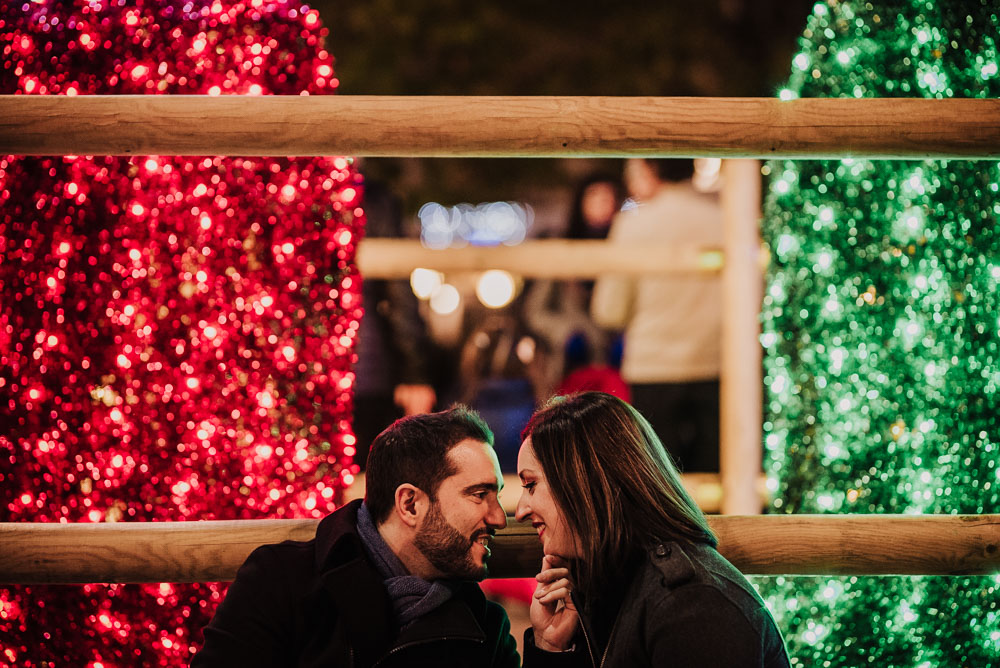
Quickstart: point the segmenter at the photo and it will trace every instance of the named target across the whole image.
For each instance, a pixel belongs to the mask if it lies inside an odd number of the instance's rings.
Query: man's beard
[[[435,501],[431,505],[423,526],[415,538],[415,545],[434,567],[447,578],[473,580],[478,581],[484,579],[488,573],[487,565],[478,566],[470,552],[475,541],[470,537],[464,536],[447,521],[440,509],[439,504]],[[492,534],[489,530],[476,532],[476,539],[484,534]]]

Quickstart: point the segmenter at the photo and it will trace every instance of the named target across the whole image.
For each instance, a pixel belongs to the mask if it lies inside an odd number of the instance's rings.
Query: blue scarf
[[[437,608],[453,596],[452,584],[442,580],[429,581],[411,574],[383,539],[373,521],[366,504],[362,503],[359,509],[357,519],[357,529],[366,552],[382,577],[393,607],[395,617],[400,629],[405,628],[415,620]]]

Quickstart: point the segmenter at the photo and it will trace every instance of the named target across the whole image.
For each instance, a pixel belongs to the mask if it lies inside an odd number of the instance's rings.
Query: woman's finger
[[[543,556],[543,570],[550,568],[564,568],[569,566],[568,561],[562,557],[552,554],[548,554]]]
[[[544,594],[555,589],[564,588],[570,591],[572,590],[571,582],[567,578],[563,578],[551,583],[538,585],[534,596],[539,597]]]
[[[540,582],[549,582],[561,578],[568,578],[570,574],[568,569],[564,568],[553,568],[551,569],[543,570],[536,575],[536,580]]]
[[[541,569],[542,571],[554,568],[568,568],[570,564],[568,560],[560,556],[553,554],[545,554],[543,557]]]
[[[541,604],[547,605],[563,600],[570,601],[570,590],[566,588],[558,588],[545,594],[538,599]]]

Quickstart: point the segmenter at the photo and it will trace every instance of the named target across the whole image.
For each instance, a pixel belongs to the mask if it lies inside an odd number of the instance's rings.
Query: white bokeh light
[[[461,302],[461,297],[456,287],[450,284],[444,283],[435,294],[430,297],[430,308],[436,313],[440,315],[447,315],[457,310]]]
[[[421,268],[416,268],[411,272],[410,279],[410,285],[415,295],[420,299],[429,299],[439,290],[443,283],[444,276],[439,272],[431,269]]]
[[[490,308],[500,308],[510,303],[515,293],[515,284],[513,276],[508,272],[500,270],[490,270],[483,273],[477,282],[476,289],[477,296],[481,303]]]

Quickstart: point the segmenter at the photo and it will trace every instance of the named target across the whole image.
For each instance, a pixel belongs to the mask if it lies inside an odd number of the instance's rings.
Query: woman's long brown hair
[[[647,420],[632,407],[617,397],[599,392],[588,392],[565,397],[556,397],[532,417],[522,434],[522,439],[530,436],[533,449],[567,525],[574,533],[582,558],[572,567],[578,586],[584,592],[599,592],[608,575],[616,572],[629,556],[660,541],[684,540],[716,546],[717,541],[701,511],[683,488],[676,467]]]

